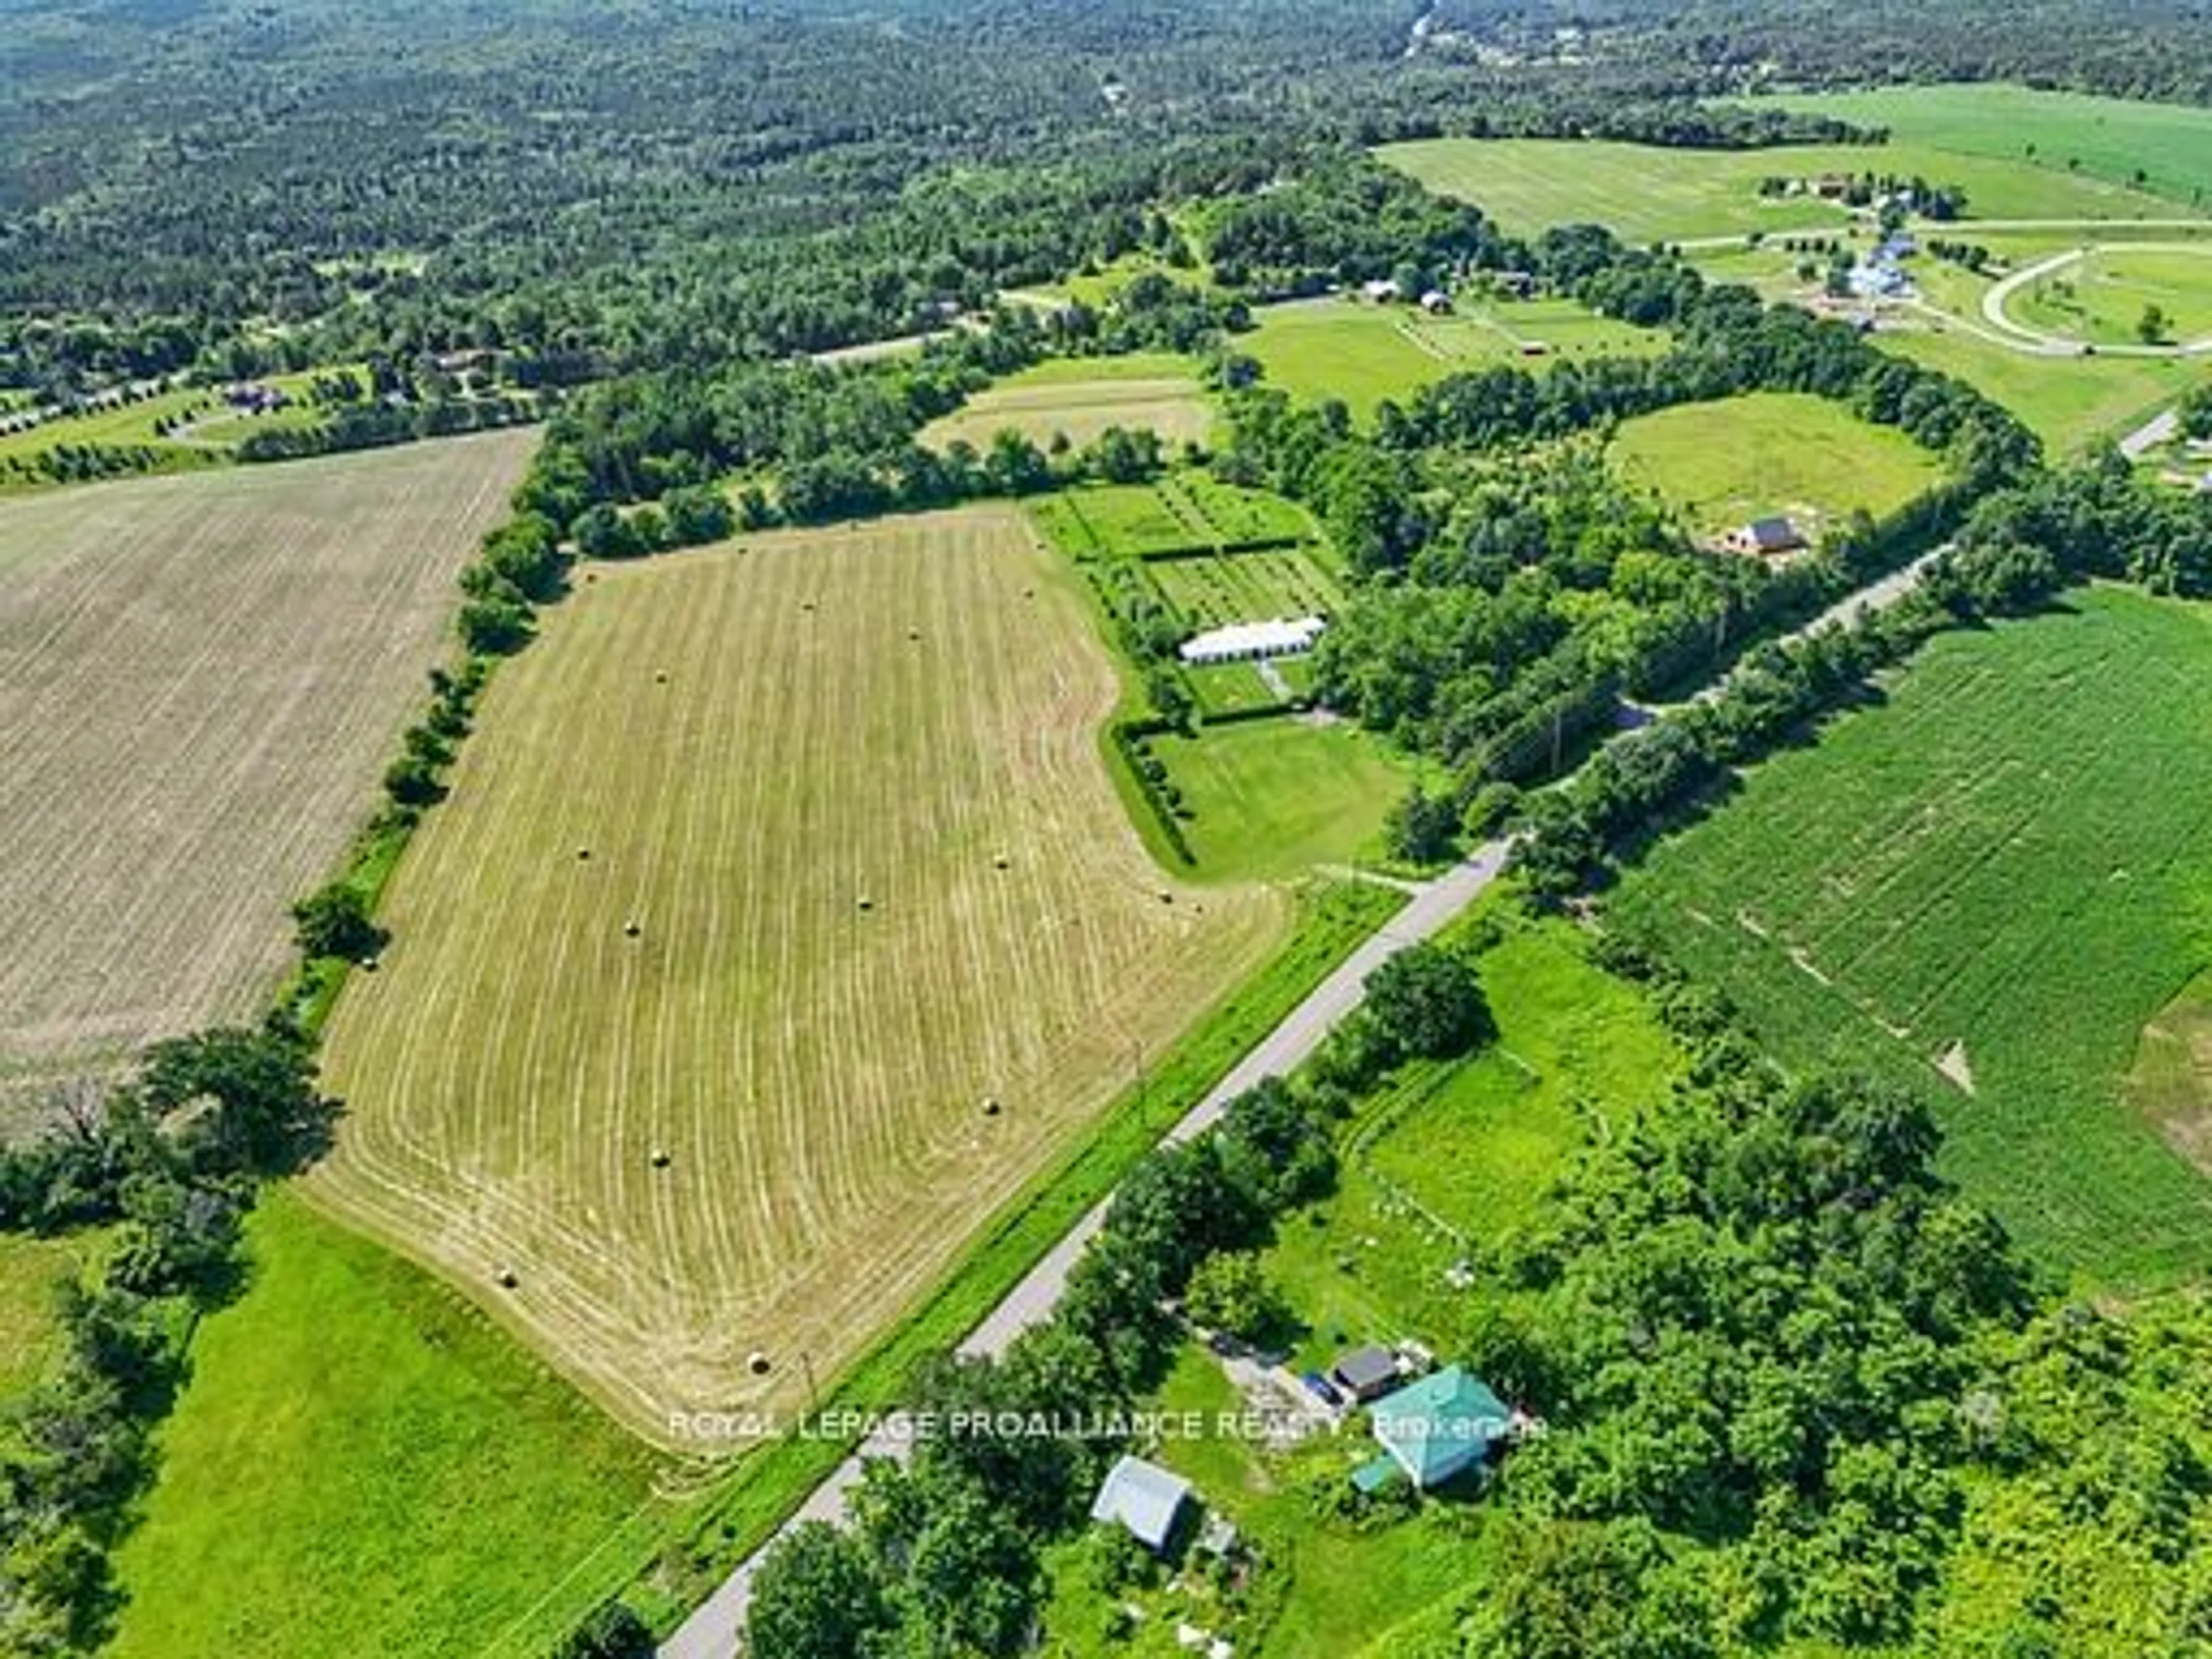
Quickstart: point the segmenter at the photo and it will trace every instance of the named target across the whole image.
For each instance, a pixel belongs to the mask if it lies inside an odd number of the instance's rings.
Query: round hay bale
[[[813,613],[816,609],[815,602],[811,600],[802,601],[801,608],[803,612],[810,614]]]
[[[641,933],[641,923],[634,918],[625,921],[624,931],[626,936],[634,939],[640,937]]]
[[[873,901],[872,896],[861,895],[856,901],[857,908],[864,913],[873,909]]]
[[[357,964],[364,972],[374,973],[378,971],[380,965],[380,959],[373,955],[361,959]]]
[[[587,846],[579,845],[575,850],[575,856],[579,861],[587,861],[591,856],[591,850]]]
[[[983,1115],[988,1117],[995,1117],[1000,1115],[1003,1109],[1001,1102],[996,1096],[987,1096],[982,1098],[981,1108]]]
[[[655,672],[654,680],[657,684],[665,684],[668,681],[669,677],[665,670],[659,670]]]
[[[1163,888],[1158,891],[1158,901],[1164,904],[1172,904],[1174,901],[1174,895],[1171,890]]]
[[[757,1350],[749,1354],[746,1364],[748,1370],[756,1376],[767,1376],[771,1369],[771,1362],[769,1356],[763,1352]]]
[[[1002,852],[995,855],[994,861],[995,868],[1003,872],[1010,867],[1011,860],[1009,855]]]
[[[672,1163],[672,1154],[664,1147],[654,1147],[650,1155],[652,1165],[656,1169],[666,1169]]]
[[[921,630],[917,628],[908,628],[907,637],[911,641],[919,641],[921,637]]]
[[[496,1281],[503,1288],[512,1290],[519,1286],[519,1276],[512,1267],[501,1267],[496,1273]]]

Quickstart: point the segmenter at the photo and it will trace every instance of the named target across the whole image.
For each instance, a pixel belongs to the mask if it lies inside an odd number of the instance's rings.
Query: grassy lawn
[[[64,1281],[78,1277],[88,1255],[97,1248],[95,1235],[52,1239],[12,1232],[0,1234],[0,1403],[38,1380],[53,1356],[59,1334],[53,1316],[56,1298]]]
[[[2015,321],[2064,337],[2097,344],[2139,343],[2138,324],[2150,306],[2162,310],[2168,322],[2160,343],[2193,342],[2212,333],[2212,245],[2193,252],[2178,245],[2121,246],[2090,249],[2082,258],[2033,281],[2009,296],[2006,313]]]
[[[2116,357],[2064,358],[2014,351],[1955,329],[1933,331],[1884,330],[1872,337],[1877,346],[1957,376],[2009,409],[2041,437],[2054,456],[2076,451],[2100,439],[2119,434],[2203,378],[2202,365],[2175,359]]]
[[[1656,848],[1610,900],[1613,910],[1728,990],[1782,1058],[1799,1065],[1832,1061],[1875,1071],[1926,1095],[1948,1132],[1944,1165],[2041,1260],[2082,1284],[2133,1289],[2171,1283],[2212,1267],[2212,1188],[2123,1099],[2144,1026],[2212,959],[2212,754],[2200,740],[2212,715],[2212,609],[2096,587],[2054,614],[1936,640],[1887,688],[1886,705],[1838,720],[1813,748],[1784,752],[1753,771],[1735,799]]]
[[[352,1659],[362,1654],[477,1654],[498,1638],[632,1513],[648,1504],[653,1465],[641,1449],[459,1297],[378,1247],[339,1230],[282,1192],[270,1195],[250,1224],[252,1285],[244,1299],[204,1321],[194,1340],[194,1378],[160,1436],[161,1477],[116,1560],[127,1604],[111,1652],[118,1659],[269,1656]]]
[[[1482,981],[1501,1029],[1501,1042],[1473,1060],[1418,1082],[1363,1131],[1362,1155],[1372,1174],[1395,1185],[1441,1220],[1474,1240],[1488,1239],[1531,1221],[1566,1152],[1587,1134],[1617,1133],[1626,1117],[1660,1100],[1681,1063],[1679,1053],[1638,989],[1590,966],[1571,928],[1504,917],[1509,930],[1481,958]]]
[[[1699,151],[1576,140],[1453,138],[1388,145],[1379,155],[1441,192],[1475,203],[1510,230],[1527,235],[1556,224],[1588,221],[1604,224],[1629,242],[1838,228],[1849,221],[1842,205],[1807,196],[1761,198],[1758,185],[1765,178],[1807,179],[1826,173],[1873,173],[1925,177],[1931,184],[1962,186],[1971,217],[2095,219],[2173,216],[2188,209],[2120,184],[2039,167],[2028,161],[1943,149],[1925,143],[1895,143],[1882,146],[1794,146],[1735,152]]]
[[[1936,460],[1899,431],[1861,422],[1832,401],[1808,394],[1759,392],[1721,401],[1681,405],[1622,422],[1608,453],[1626,479],[1662,496],[1701,532],[1720,532],[1764,514],[1788,512],[1808,532],[1861,507],[1878,515],[1898,507],[1931,485],[1939,474]]]
[[[1255,330],[1238,338],[1236,347],[1261,362],[1266,381],[1303,400],[1340,399],[1358,419],[1367,419],[1385,398],[1403,402],[1421,386],[1453,374],[1508,360],[1539,366],[1580,356],[1640,355],[1663,349],[1664,335],[1596,316],[1569,300],[1465,301],[1458,314],[1431,318],[1408,307],[1376,306],[1346,296],[1263,307],[1255,313]]]
[[[1350,724],[1317,726],[1289,717],[1200,729],[1198,737],[1162,736],[1152,742],[1193,814],[1184,828],[1197,860],[1197,877],[1206,881],[1237,883],[1297,875],[1316,866],[1379,856],[1382,817],[1415,774],[1415,768]]]
[[[2166,207],[2203,207],[2212,191],[2212,111],[2182,104],[2146,102],[2001,84],[1976,83],[1894,87],[1864,92],[1791,95],[1779,100],[1791,107],[1834,115],[1859,125],[1887,126],[1899,140],[1957,154],[2027,162],[2044,168],[2141,188],[2166,199]]]

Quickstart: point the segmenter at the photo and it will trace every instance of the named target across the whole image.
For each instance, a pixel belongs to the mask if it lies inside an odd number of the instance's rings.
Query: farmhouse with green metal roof
[[[1515,1413],[1488,1386],[1456,1364],[1439,1370],[1382,1398],[1372,1407],[1371,1424],[1376,1439],[1419,1489],[1433,1488],[1486,1459],[1492,1447],[1510,1438]]]

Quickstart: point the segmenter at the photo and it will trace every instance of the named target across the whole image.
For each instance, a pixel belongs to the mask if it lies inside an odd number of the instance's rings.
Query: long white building
[[[1179,655],[1185,663],[1201,664],[1263,659],[1297,654],[1310,650],[1327,626],[1322,617],[1310,617],[1231,624],[1196,635],[1179,646]]]

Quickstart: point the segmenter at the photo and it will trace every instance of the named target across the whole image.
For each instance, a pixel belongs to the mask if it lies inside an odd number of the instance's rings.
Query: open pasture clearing
[[[1646,355],[1664,349],[1665,335],[1597,316],[1570,300],[1487,301],[1466,297],[1455,314],[1432,317],[1410,307],[1376,305],[1345,295],[1290,301],[1258,309],[1253,331],[1237,337],[1236,346],[1261,363],[1266,382],[1303,401],[1342,400],[1356,418],[1368,419],[1384,399],[1404,402],[1422,386],[1452,374],[1511,360],[1535,368],[1577,356]]]
[[[1752,771],[1738,797],[1653,849],[1609,902],[1613,913],[1727,990],[1784,1060],[1869,1068],[1926,1093],[1948,1133],[1943,1164],[2046,1263],[2093,1284],[2130,1288],[2168,1282],[2212,1264],[2212,1189],[2127,1105],[2123,1091],[2143,1026],[2212,957],[2212,753],[2201,740],[2212,714],[2212,610],[2099,586],[2057,613],[1932,641],[1888,685],[1887,706],[1838,719],[1812,748],[1782,753]]]
[[[1061,434],[1079,448],[1093,441],[1110,428],[1153,431],[1170,447],[1206,442],[1213,427],[1214,411],[1185,360],[1162,353],[1132,356],[1054,360],[1007,378],[972,396],[963,407],[930,423],[921,441],[942,451],[957,440],[983,452],[1000,431],[1012,428],[1042,447]]]
[[[458,599],[453,576],[501,516],[535,437],[512,431],[277,466],[105,484],[19,500],[0,511],[0,776],[7,778],[0,899],[9,947],[0,954],[0,1094],[32,1092],[36,1080],[100,1065],[151,1038],[257,1012],[289,958],[289,904],[329,875],[377,798],[379,774],[416,706]]]
[[[2184,104],[2147,102],[1997,83],[1897,86],[1864,92],[1788,95],[1777,100],[1792,108],[1838,117],[1858,125],[1887,126],[1899,141],[1954,153],[2026,162],[2061,173],[2075,173],[2149,191],[2172,203],[2201,208],[2212,191],[2212,112]]]
[[[652,1498],[653,1458],[453,1291],[384,1249],[327,1222],[289,1191],[269,1194],[248,1224],[251,1285],[242,1299],[202,1321],[192,1340],[193,1380],[158,1433],[160,1476],[115,1560],[127,1601],[111,1652],[118,1659],[359,1659],[359,1656],[543,1654],[558,1632],[532,1620],[535,1606],[582,1577],[606,1594],[631,1563],[617,1546],[623,1523],[665,1520],[672,1506]],[[501,1640],[520,1627],[536,1639]]]
[[[321,1203],[451,1275],[626,1422],[664,1437],[670,1410],[797,1405],[909,1309],[984,1218],[1091,1124],[1101,1105],[1282,939],[1290,905],[1279,893],[1176,886],[1148,860],[1106,774],[1097,733],[1121,690],[1075,584],[1012,510],[976,511],[783,537],[598,572],[492,687],[445,805],[411,843],[387,890],[385,969],[349,984],[329,1026],[325,1071],[349,1106],[336,1154],[308,1178]]]
[[[1840,230],[1851,222],[1846,207],[1808,195],[1761,197],[1759,185],[1765,178],[1813,179],[1830,173],[1897,175],[1964,189],[1968,218],[2089,220],[2184,216],[2191,210],[2128,185],[2039,167],[2030,162],[1942,149],[1925,143],[1780,147],[1742,151],[1703,151],[1575,140],[1452,138],[1384,145],[1379,157],[1442,193],[1472,202],[1516,234],[1533,234],[1552,226],[1573,222],[1602,223],[1629,243],[1717,237],[1760,231],[1776,234]]]
[[[1724,400],[1675,406],[1622,422],[1608,451],[1609,460],[1629,481],[1656,492],[1703,534],[1722,532],[1766,514],[1790,513],[1808,533],[1860,507],[1878,515],[1898,507],[1933,484],[1940,471],[1934,459],[1899,431],[1863,422],[1830,400],[1803,393],[1758,392]]]
[[[1166,733],[1150,741],[1182,793],[1190,815],[1183,827],[1203,878],[1212,881],[1277,879],[1308,873],[1314,866],[1379,858],[1383,816],[1416,774],[1415,765],[1388,750],[1377,738],[1349,725],[1285,717],[1202,727],[1194,738]]]

